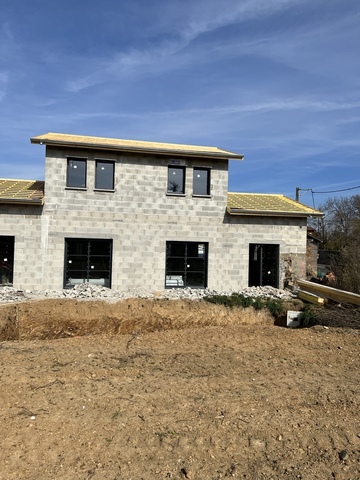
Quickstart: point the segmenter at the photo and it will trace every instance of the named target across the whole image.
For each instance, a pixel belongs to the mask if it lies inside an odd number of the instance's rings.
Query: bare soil
[[[212,480],[231,478],[248,479],[356,480],[360,478],[359,355],[359,329],[316,326],[306,329],[291,329],[274,326],[274,319],[266,312],[227,308],[202,302],[131,299],[116,303],[52,300],[0,305],[0,405],[1,421],[0,480],[92,479],[131,480],[173,479]]]

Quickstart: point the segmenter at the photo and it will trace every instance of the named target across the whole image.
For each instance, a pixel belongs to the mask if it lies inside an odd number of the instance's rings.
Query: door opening
[[[14,248],[15,236],[0,236],[0,285],[6,286],[13,285],[13,276],[14,254]]]
[[[249,286],[263,286],[268,285],[279,289],[279,245],[269,244],[249,244],[249,273],[248,282]]]

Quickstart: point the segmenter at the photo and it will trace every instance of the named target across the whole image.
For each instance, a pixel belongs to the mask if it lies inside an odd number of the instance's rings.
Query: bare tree
[[[323,248],[327,250],[332,250],[338,252],[338,255],[334,257],[331,267],[334,272],[336,279],[336,286],[345,290],[360,293],[360,195],[343,198],[329,198],[320,208],[325,214],[323,221],[321,234],[323,242]]]

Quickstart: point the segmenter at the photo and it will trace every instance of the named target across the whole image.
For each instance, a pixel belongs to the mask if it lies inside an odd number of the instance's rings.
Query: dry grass
[[[193,327],[236,325],[272,325],[274,320],[270,313],[265,310],[257,311],[252,308],[230,308],[220,305],[209,304],[203,301],[183,300],[166,300],[128,299],[113,303],[102,301],[87,301],[68,299],[47,299],[0,306],[0,340],[14,340],[49,339],[100,334],[126,334],[151,332],[171,329],[176,330]]]

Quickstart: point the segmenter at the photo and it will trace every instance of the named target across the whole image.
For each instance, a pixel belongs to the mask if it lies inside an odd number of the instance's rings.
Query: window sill
[[[115,189],[108,189],[94,188],[94,192],[98,192],[113,193],[115,192]]]
[[[212,198],[212,195],[198,194],[192,194],[192,197],[201,198]]]
[[[87,191],[87,188],[85,187],[71,187],[67,186],[66,185],[65,190],[74,190]]]
[[[166,196],[184,197],[187,196],[183,193],[176,193],[166,192]]]

